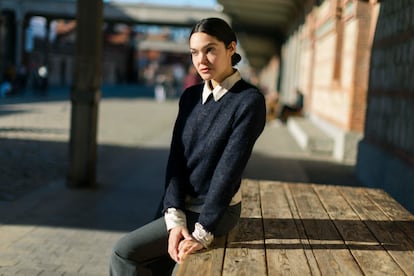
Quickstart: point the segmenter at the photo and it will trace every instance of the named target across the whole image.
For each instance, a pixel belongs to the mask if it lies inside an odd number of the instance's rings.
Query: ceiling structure
[[[223,12],[218,10],[201,8],[151,5],[136,3],[109,2],[104,4],[104,16],[106,21],[125,22],[136,22],[149,24],[191,26],[201,18],[210,17],[220,17],[230,22],[237,33],[240,43],[251,66],[257,69],[263,68],[274,54],[280,52],[280,47],[297,21],[304,18],[304,3],[318,3],[322,0],[217,0],[223,8]],[[23,15],[27,14],[47,16],[49,18],[72,18],[76,16],[76,0],[18,0],[0,0],[2,9],[15,10],[17,15]]]
[[[297,20],[303,18],[304,14],[304,4],[308,0],[217,0],[223,7],[223,12],[231,18],[232,25],[237,34],[243,49],[251,66],[258,69],[261,68],[267,64],[271,56],[278,52],[289,31]]]

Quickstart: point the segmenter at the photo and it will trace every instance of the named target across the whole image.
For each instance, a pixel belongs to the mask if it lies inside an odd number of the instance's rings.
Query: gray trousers
[[[161,217],[129,233],[120,239],[114,246],[110,261],[110,276],[147,275],[160,276],[171,275],[176,263],[170,257],[168,253],[168,234],[165,223],[164,218]],[[227,234],[237,223],[240,217],[241,207],[241,203],[233,206],[228,207],[224,214],[218,223],[214,233],[215,236],[221,236]],[[193,231],[195,222],[197,222],[199,214],[192,212],[186,212],[187,222],[187,226],[190,233]]]

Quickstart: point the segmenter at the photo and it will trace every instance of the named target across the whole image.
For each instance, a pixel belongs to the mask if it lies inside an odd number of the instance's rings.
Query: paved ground
[[[162,192],[164,173],[172,127],[177,110],[177,102],[173,100],[159,103],[143,94],[136,93],[136,87],[110,88],[105,92],[100,107],[97,178],[100,186],[96,189],[68,189],[65,185],[69,133],[70,103],[65,90],[51,93],[47,98],[35,98],[28,96],[18,99],[0,99],[0,275],[107,275],[108,258],[112,245],[125,233],[151,220],[155,214]],[[339,164],[323,156],[313,156],[298,147],[284,126],[268,124],[258,142],[245,174],[247,178],[323,183],[342,185],[358,185],[353,175],[353,167]]]

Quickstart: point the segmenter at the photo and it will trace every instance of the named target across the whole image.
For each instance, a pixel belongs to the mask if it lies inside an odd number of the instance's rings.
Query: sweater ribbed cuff
[[[167,231],[171,230],[173,228],[178,226],[182,226],[187,227],[186,224],[186,217],[184,212],[178,209],[174,208],[168,208],[164,215],[165,223],[166,223]]]
[[[208,248],[211,244],[214,238],[213,234],[209,232],[207,232],[201,224],[197,222],[196,224],[195,222],[195,228],[192,234],[192,237],[203,245],[204,248]]]

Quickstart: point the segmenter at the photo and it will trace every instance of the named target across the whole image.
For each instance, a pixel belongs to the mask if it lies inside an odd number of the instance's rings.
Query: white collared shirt
[[[241,76],[238,70],[235,70],[235,72],[224,80],[223,82],[219,84],[212,90],[211,91],[210,84],[211,81],[205,81],[204,86],[202,94],[202,104],[205,104],[210,94],[213,94],[213,97],[216,102],[227,93],[230,88],[234,86],[234,84],[240,80]]]

